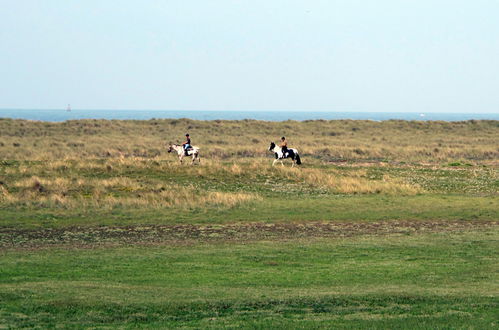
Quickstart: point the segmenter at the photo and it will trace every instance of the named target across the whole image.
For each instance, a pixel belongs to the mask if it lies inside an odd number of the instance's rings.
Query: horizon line
[[[421,111],[417,112],[411,111],[406,112],[404,111],[373,111],[365,110],[361,111],[349,110],[298,110],[276,109],[257,109],[247,110],[233,109],[235,110],[219,109],[149,109],[145,108],[141,109],[137,108],[71,108],[71,111],[76,111],[80,110],[87,111],[167,111],[172,112],[176,111],[191,112],[282,112],[301,113],[305,112],[328,113],[383,113],[404,114],[402,113],[411,114],[474,114],[478,115],[487,114],[499,114],[499,111],[495,112],[429,112]],[[16,107],[8,108],[1,107],[0,111],[7,110],[39,110],[43,111],[54,110],[66,111],[66,108],[14,108]]]

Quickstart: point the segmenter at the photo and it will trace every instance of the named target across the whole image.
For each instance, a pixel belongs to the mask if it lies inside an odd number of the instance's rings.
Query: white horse
[[[297,165],[301,165],[302,163],[297,149],[292,148],[288,148],[286,153],[285,154],[282,152],[282,148],[278,146],[273,142],[271,142],[269,147],[269,151],[274,152],[275,156],[276,159],[273,161],[272,166],[274,166],[277,161],[281,162],[282,166],[284,166],[283,159],[289,158],[293,161],[292,166],[293,168],[295,164]]]
[[[182,164],[184,156],[192,156],[192,163],[190,164],[194,164],[195,160],[197,159],[200,164],[199,149],[198,147],[193,146],[188,150],[187,151],[187,155],[182,145],[172,144],[170,144],[168,150],[169,153],[173,151],[177,152],[180,163]]]

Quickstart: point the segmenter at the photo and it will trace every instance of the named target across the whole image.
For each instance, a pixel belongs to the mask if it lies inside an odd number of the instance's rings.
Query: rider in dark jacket
[[[192,147],[191,145],[191,141],[190,136],[189,134],[184,135],[186,136],[186,140],[182,145],[184,149],[186,157],[187,155],[188,157],[188,149]]]

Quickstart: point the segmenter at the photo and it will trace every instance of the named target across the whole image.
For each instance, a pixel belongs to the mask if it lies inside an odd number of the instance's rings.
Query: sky
[[[81,0],[0,0],[0,108],[63,109],[70,103],[74,109],[252,110],[499,113],[499,0],[302,0]]]

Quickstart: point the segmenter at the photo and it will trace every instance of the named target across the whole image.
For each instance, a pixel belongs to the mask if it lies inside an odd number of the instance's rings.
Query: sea
[[[328,112],[300,111],[228,111],[162,110],[96,110],[74,109],[70,111],[63,109],[0,109],[0,118],[22,119],[39,121],[58,122],[70,120],[87,119],[130,120],[173,119],[185,118],[199,120],[239,120],[248,119],[270,121],[281,121],[294,120],[298,121],[309,120],[338,120],[343,119],[380,121],[393,120],[449,121],[484,120],[499,120],[499,113],[421,113],[399,112],[338,112],[332,111]]]

